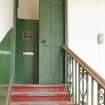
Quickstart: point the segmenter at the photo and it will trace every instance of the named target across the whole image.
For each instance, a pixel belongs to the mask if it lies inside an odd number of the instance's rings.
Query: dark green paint
[[[64,1],[62,0],[40,0],[40,24],[38,21],[32,20],[27,20],[17,19],[16,24],[16,67],[15,75],[16,77],[16,83],[38,83],[39,80],[39,83],[63,83],[64,79],[64,53],[62,49],[62,47],[64,44],[65,39],[64,28]],[[34,34],[32,39],[26,40],[23,39],[23,33],[27,31],[35,33]],[[34,52],[34,56],[29,56],[23,55],[23,52]],[[39,31],[40,33],[37,32]]]
[[[16,28],[17,29],[16,32],[16,69],[15,73],[16,79],[16,83],[38,83],[38,42],[39,44],[38,32],[39,22],[36,20],[27,20],[17,19]],[[23,36],[24,32],[31,32],[33,33],[33,37],[30,39],[31,38],[27,39],[24,39],[24,34]],[[30,55],[23,55],[23,52],[34,52],[34,56]]]
[[[65,40],[64,31],[64,1],[62,0],[40,0],[40,14],[39,31],[39,83],[63,83],[63,78],[64,66],[63,68],[64,62],[62,61],[64,61],[63,57],[64,53],[63,52],[62,47],[64,44],[64,38]]]

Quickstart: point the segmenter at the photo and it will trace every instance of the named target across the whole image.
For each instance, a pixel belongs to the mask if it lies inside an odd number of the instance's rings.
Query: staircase
[[[79,57],[70,49],[66,47],[64,47],[66,58],[66,72],[65,82],[67,86],[68,91],[70,90],[69,94],[66,90],[64,85],[62,84],[44,85],[26,84],[17,84],[13,86],[12,86],[10,98],[10,104],[8,105],[105,105],[105,79],[104,79],[94,70]],[[74,103],[70,103],[72,100]],[[72,97],[70,96],[72,93]],[[75,103],[79,103],[77,104],[73,104]]]
[[[70,98],[69,94],[65,89],[64,85],[63,84],[47,85],[42,85],[26,84],[17,84],[15,85],[14,85],[11,92],[10,101],[10,105],[75,105],[73,104],[72,104],[69,102]]]

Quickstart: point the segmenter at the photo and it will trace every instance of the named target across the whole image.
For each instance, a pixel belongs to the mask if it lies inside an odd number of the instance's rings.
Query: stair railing
[[[105,80],[94,70],[79,57],[70,49],[65,46],[64,45],[65,55],[65,81],[67,89],[69,92],[71,97],[71,101],[76,104],[83,105],[105,105]]]

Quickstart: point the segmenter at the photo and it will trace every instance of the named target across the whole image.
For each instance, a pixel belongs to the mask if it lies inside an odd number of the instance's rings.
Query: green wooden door
[[[64,44],[64,4],[63,0],[40,0],[40,14],[39,31],[39,83],[62,83],[63,81],[63,52],[62,47]]]
[[[39,25],[38,21],[32,20],[27,20],[17,19],[17,26],[16,43],[16,69],[15,73],[16,79],[16,83],[38,83],[38,23]]]

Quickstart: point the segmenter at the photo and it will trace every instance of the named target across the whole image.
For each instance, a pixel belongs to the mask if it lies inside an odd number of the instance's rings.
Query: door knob
[[[42,43],[46,43],[46,40],[42,40]]]

